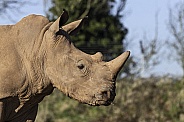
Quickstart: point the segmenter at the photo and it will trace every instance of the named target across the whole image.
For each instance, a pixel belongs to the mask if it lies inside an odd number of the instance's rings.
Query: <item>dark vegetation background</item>
[[[183,122],[184,120],[184,80],[179,80],[167,78],[156,78],[144,79],[139,79],[134,80],[126,79],[122,79],[117,81],[117,87],[116,91],[117,95],[113,104],[113,105],[107,107],[107,106],[94,107],[87,105],[82,104],[67,97],[62,94],[57,90],[49,96],[45,98],[43,102],[40,103],[38,115],[37,122]]]
[[[169,14],[169,18],[168,29],[172,37],[172,40],[167,40],[165,44],[161,44],[158,38],[158,13],[155,13],[156,26],[155,29],[155,36],[152,38],[144,36],[142,38],[139,42],[140,47],[137,51],[141,52],[142,62],[137,62],[137,57],[131,56],[122,71],[117,81],[117,86],[116,91],[117,95],[113,104],[109,106],[104,106],[94,107],[82,104],[63,95],[60,91],[56,90],[49,96],[48,96],[40,103],[39,110],[36,122],[184,122],[184,81],[183,77],[161,76],[158,74],[151,74],[146,77],[141,73],[143,69],[146,73],[148,71],[160,63],[160,51],[164,48],[169,48],[173,52],[167,57],[175,57],[171,60],[176,60],[184,71],[184,3],[181,2],[177,4],[175,9],[168,8]],[[125,38],[128,32],[128,27],[124,27],[123,20],[126,14],[124,10],[128,0],[103,0],[99,1],[95,0],[52,0],[51,1],[43,0],[45,4],[51,4],[51,7],[46,12],[47,17],[52,21],[58,18],[64,9],[68,10],[70,17],[69,22],[88,16],[88,20],[85,24],[83,28],[77,36],[72,37],[73,42],[77,47],[85,52],[92,54],[99,51],[104,54],[104,60],[110,60],[125,51],[130,43],[130,41]],[[8,16],[8,10],[19,12],[19,8],[25,4],[34,5],[34,3],[22,0],[0,0],[0,15],[4,13]],[[12,19],[11,16],[8,18]]]

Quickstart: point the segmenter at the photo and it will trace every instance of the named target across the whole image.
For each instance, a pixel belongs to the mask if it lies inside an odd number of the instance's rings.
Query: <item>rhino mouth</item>
[[[108,101],[102,100],[96,100],[90,103],[88,103],[89,105],[94,106],[98,106],[102,105],[107,106],[111,105],[113,101],[109,101],[108,99]]]
[[[99,94],[95,94],[93,97],[92,101],[88,102],[87,104],[91,105],[92,106],[98,106],[102,105],[107,106],[111,105],[116,95],[114,91],[104,91]]]

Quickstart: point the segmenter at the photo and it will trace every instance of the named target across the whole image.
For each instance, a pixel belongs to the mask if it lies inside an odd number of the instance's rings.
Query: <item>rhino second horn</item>
[[[91,56],[94,60],[98,61],[102,61],[103,60],[103,56],[101,52],[97,52],[97,53]]]
[[[130,51],[127,51],[121,54],[121,55],[114,59],[108,62],[107,63],[107,64],[114,75],[118,75],[116,74],[119,73],[119,72],[124,65],[130,54]]]

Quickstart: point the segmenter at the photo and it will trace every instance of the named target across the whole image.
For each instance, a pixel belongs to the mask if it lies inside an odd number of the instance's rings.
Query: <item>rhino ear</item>
[[[69,17],[68,12],[64,9],[63,8],[63,12],[59,18],[50,26],[50,30],[55,32],[59,31],[59,27],[60,29],[67,21]]]
[[[86,21],[88,17],[86,16],[85,18],[72,22],[62,27],[69,35],[75,35],[78,31],[79,33],[79,31],[84,23],[84,21]]]

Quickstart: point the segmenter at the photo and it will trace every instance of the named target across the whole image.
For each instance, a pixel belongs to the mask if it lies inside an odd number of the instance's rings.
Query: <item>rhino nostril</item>
[[[110,91],[103,91],[102,94],[103,99],[107,99],[110,98]]]

